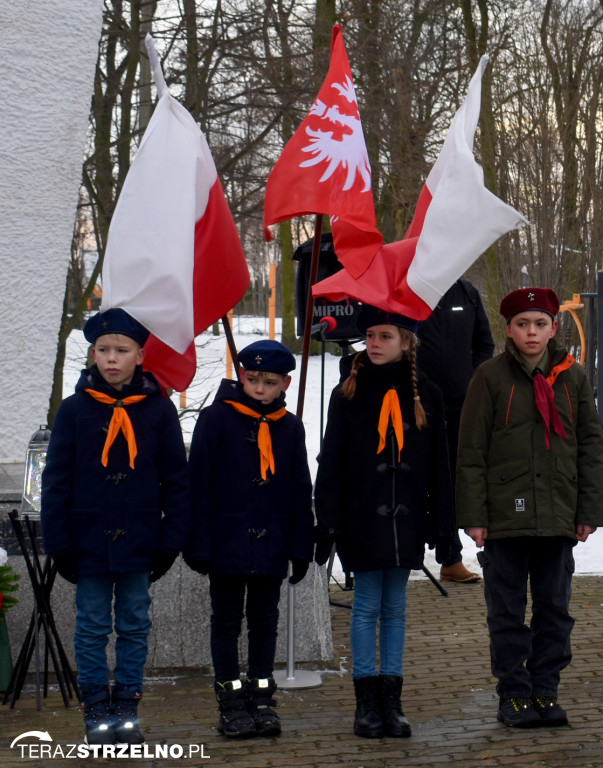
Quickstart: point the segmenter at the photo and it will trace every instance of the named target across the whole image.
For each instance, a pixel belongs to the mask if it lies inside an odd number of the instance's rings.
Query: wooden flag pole
[[[299,384],[297,408],[296,415],[301,419],[303,415],[309,353],[311,338],[311,330],[313,318],[314,299],[312,293],[312,287],[316,281],[318,270],[321,240],[322,230],[322,214],[316,214],[315,230],[310,269],[310,271],[304,329],[302,355]]]
[[[269,339],[274,341],[276,334],[276,270],[276,264],[271,263],[269,273],[269,299],[268,303],[269,325]]]
[[[237,378],[240,381],[240,369],[237,358],[237,351],[228,315],[228,313],[221,318],[227,340],[228,348],[229,348]]]

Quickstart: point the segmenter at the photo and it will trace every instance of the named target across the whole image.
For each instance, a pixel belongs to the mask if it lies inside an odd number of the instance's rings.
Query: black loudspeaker
[[[361,305],[353,299],[345,299],[341,301],[334,301],[318,296],[314,301],[313,324],[317,324],[325,317],[329,316],[334,318],[337,324],[333,331],[325,331],[324,336],[325,340],[337,342],[363,338],[364,334],[360,333],[356,325],[356,321]],[[301,337],[304,333],[308,290],[309,286],[312,254],[314,240],[312,237],[297,248],[293,256],[294,260],[298,261],[296,280],[296,297],[297,335]],[[327,278],[342,269],[342,265],[337,259],[334,248],[332,232],[322,233],[318,265],[317,282]],[[319,330],[311,338],[322,339],[322,334]]]

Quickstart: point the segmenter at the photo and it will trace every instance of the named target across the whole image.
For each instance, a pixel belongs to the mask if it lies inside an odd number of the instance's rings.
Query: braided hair
[[[396,326],[400,334],[402,341],[407,341],[409,345],[408,350],[403,353],[403,358],[406,354],[409,360],[411,376],[411,385],[413,393],[415,422],[417,429],[420,430],[426,426],[427,421],[425,412],[421,403],[418,387],[418,379],[416,361],[416,350],[419,342],[415,334],[408,329]],[[354,357],[350,374],[341,386],[342,393],[346,399],[352,399],[356,392],[358,371],[363,368],[368,358],[367,350],[363,350]]]

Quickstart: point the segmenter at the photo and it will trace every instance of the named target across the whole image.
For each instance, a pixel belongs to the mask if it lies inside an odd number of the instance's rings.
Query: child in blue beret
[[[285,393],[291,382],[289,372],[295,368],[295,358],[284,345],[267,339],[249,345],[239,352],[240,381],[223,380],[212,405],[200,412],[193,435],[190,452],[191,518],[189,539],[183,555],[190,567],[201,574],[209,574],[211,603],[211,650],[215,676],[215,690],[220,712],[219,730],[227,737],[275,736],[282,731],[272,698],[277,688],[273,675],[281,585],[292,562],[292,585],[304,578],[313,554],[312,486],[307,461],[304,427],[300,419],[285,409]],[[244,612],[248,628],[248,678],[240,680],[238,644]]]
[[[353,660],[352,675],[356,700],[354,733],[362,738],[411,737],[411,726],[402,709],[403,661],[406,624],[406,589],[410,570],[422,568],[426,542],[437,546],[445,557],[453,536],[454,521],[443,402],[440,390],[421,375],[416,362],[418,320],[363,304],[356,323],[360,331],[366,334],[366,349],[341,362],[348,375],[332,392],[316,480],[315,503],[317,522],[316,563],[325,563],[335,543],[344,571],[354,573],[354,600],[350,630]],[[377,635],[379,639],[379,662],[377,658]]]
[[[166,574],[184,543],[188,522],[188,491],[185,450],[177,412],[171,401],[163,397],[154,375],[143,371],[144,345],[150,332],[122,309],[116,308],[90,317],[83,331],[91,345],[95,364],[82,372],[74,394],[61,403],[54,422],[42,482],[42,530],[46,552],[52,555],[60,575],[76,585],[76,628],[74,642],[87,744],[143,743],[144,738],[138,727],[137,708],[141,695],[149,629],[149,583]],[[110,691],[106,646],[114,625],[116,634],[114,684]]]

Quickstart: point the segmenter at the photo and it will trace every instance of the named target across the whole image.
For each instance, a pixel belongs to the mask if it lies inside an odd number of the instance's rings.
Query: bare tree
[[[488,188],[529,217],[530,227],[503,237],[469,272],[485,294],[493,320],[502,294],[524,283],[549,284],[565,297],[576,291],[592,290],[602,255],[603,156],[602,151],[603,3],[599,0],[400,0],[164,0],[105,0],[104,20],[92,100],[90,150],[83,167],[82,209],[92,223],[99,261],[85,286],[75,258],[69,280],[59,346],[79,320],[100,273],[109,225],[118,195],[151,113],[153,92],[143,38],[149,29],[153,33],[171,93],[189,109],[205,133],[243,242],[254,281],[248,306],[260,307],[259,295],[266,291],[269,262],[277,262],[285,342],[295,344],[293,249],[314,232],[309,217],[281,224],[276,242],[263,242],[262,215],[266,180],[283,147],[307,111],[327,71],[333,21],[342,22],[371,162],[378,224],[388,242],[402,238],[410,221],[422,186],[481,54],[490,53],[491,63],[483,82],[482,110],[476,148]],[[63,389],[59,353],[49,417],[51,423]]]

